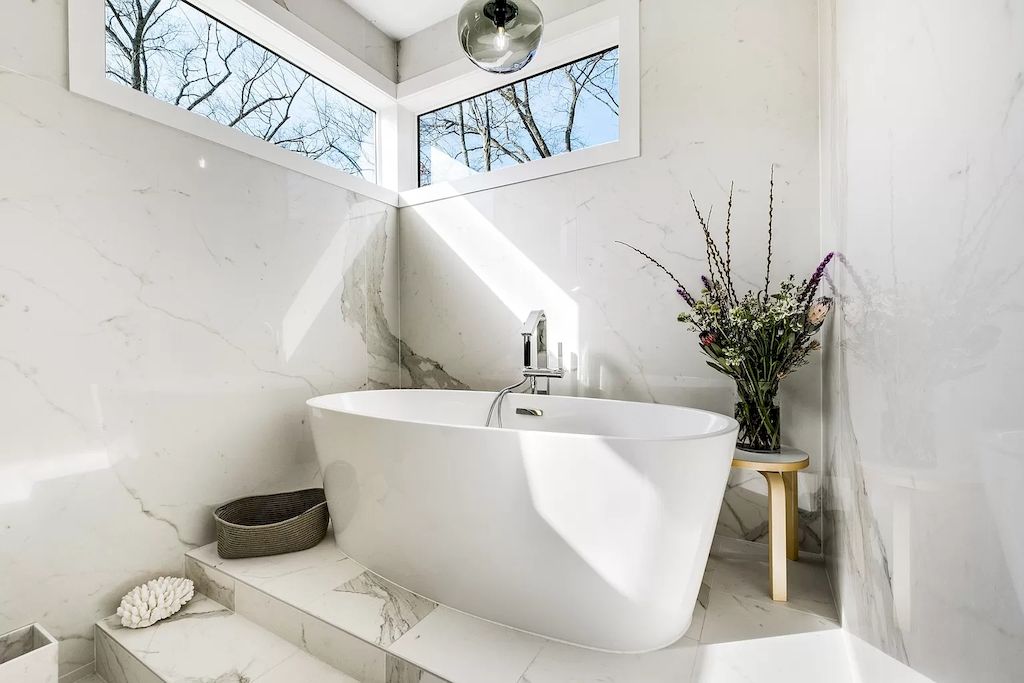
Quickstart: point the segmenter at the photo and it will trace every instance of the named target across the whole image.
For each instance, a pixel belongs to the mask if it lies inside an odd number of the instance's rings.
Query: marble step
[[[263,558],[224,560],[217,555],[215,543],[187,553],[185,571],[198,588],[244,617],[363,683],[566,683],[603,683],[612,681],[654,683],[682,683],[690,679],[704,607],[696,606],[693,638],[683,638],[671,647],[643,655],[615,655],[566,645],[469,616],[411,593],[375,575],[338,550],[331,536],[308,551]]]
[[[121,626],[116,614],[99,622],[95,626],[96,672],[107,683],[193,683],[200,681],[223,683],[364,683],[319,660],[302,649],[241,616],[209,597],[199,593],[175,616],[144,629],[129,629]]]

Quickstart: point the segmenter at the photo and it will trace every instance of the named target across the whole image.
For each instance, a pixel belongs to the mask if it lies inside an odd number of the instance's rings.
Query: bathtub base
[[[853,682],[843,674],[850,669],[847,660],[822,656],[817,638],[841,635],[823,567],[810,561],[793,566],[793,608],[770,600],[764,587],[765,545],[719,538],[712,559],[715,569],[704,578],[687,635],[666,647],[646,654],[612,654],[559,643],[471,617],[445,607],[413,601],[399,589],[366,573],[365,569],[341,554],[331,536],[318,547],[301,553],[248,560],[221,560],[214,544],[188,552],[187,571],[199,590],[232,607],[236,615],[286,640],[362,683],[381,683],[412,680],[422,683],[515,683],[525,680],[541,683],[608,680],[649,683],[686,683],[696,660],[741,668],[749,680],[768,680],[761,668],[769,655],[779,677],[770,680],[820,680]],[[155,649],[170,663],[180,662],[183,653],[172,649],[181,643],[145,647],[139,657],[152,657]],[[218,620],[196,619],[193,629],[211,628]],[[226,669],[212,666],[205,672],[212,680]],[[249,648],[249,637],[239,633],[237,648]],[[145,634],[120,632],[114,636],[137,637]],[[816,657],[800,656],[810,648],[819,653]],[[297,676],[289,680],[329,680]]]

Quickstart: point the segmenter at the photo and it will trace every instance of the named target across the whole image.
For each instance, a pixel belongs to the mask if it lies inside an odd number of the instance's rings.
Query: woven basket
[[[325,536],[328,528],[329,516],[324,490],[319,488],[275,494],[245,497],[226,503],[215,510],[214,514],[217,530],[218,553],[221,558],[230,559],[273,555],[304,550],[317,545]]]

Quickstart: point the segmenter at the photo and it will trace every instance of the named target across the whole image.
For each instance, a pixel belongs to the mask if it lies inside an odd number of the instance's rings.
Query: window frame
[[[396,207],[409,206],[629,159],[640,156],[640,0],[604,0],[547,23],[540,50],[531,64],[518,72],[502,76],[484,72],[463,58],[396,84],[272,0],[187,0],[191,5],[376,112],[376,183],[355,176],[108,79],[106,71],[105,0],[71,0],[68,4],[69,89],[73,92]],[[620,105],[619,140],[460,179],[418,187],[419,115],[516,82],[615,46],[619,48],[619,87]]]
[[[186,0],[197,9],[375,112],[376,183],[327,165],[220,123],[109,79],[106,74],[105,0],[75,0],[69,3],[69,83],[71,91],[313,177],[392,205],[397,205],[395,160],[398,152],[396,85],[392,82],[270,0]]]
[[[477,69],[466,60],[441,67],[398,84],[399,136],[414,143],[403,148],[399,160],[399,206],[409,206],[472,193],[637,157],[640,153],[639,54],[639,0],[605,0],[547,24],[539,54],[524,70],[500,77]],[[520,164],[508,166],[452,181],[442,181],[419,188],[419,116],[532,77],[616,46],[619,50],[619,86],[620,108],[618,140]]]
[[[477,93],[461,100],[434,109],[416,116],[417,170],[423,164],[423,151],[421,141],[423,117],[442,111],[458,104],[489,95],[499,91],[503,87],[496,87],[489,90]],[[508,86],[513,86],[530,81],[535,78],[545,75],[590,58],[602,55],[613,50],[618,50],[618,45],[613,45],[608,47],[574,59],[569,62],[552,67],[531,76],[522,77],[508,84]],[[568,154],[617,141],[618,137],[618,131],[616,140],[584,147],[559,153],[551,156]],[[421,179],[417,173],[417,189],[430,186],[433,182],[426,185],[420,184]],[[529,164],[541,159],[529,159],[517,165]],[[616,123],[620,124],[619,117],[616,117]],[[498,169],[490,171],[481,171],[488,173]]]

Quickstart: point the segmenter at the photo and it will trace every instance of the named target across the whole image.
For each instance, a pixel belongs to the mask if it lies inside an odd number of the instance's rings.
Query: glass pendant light
[[[469,59],[480,68],[493,73],[510,73],[520,70],[531,61],[539,45],[543,29],[543,15],[533,0],[469,0],[463,7],[458,16],[458,27],[460,42]]]

